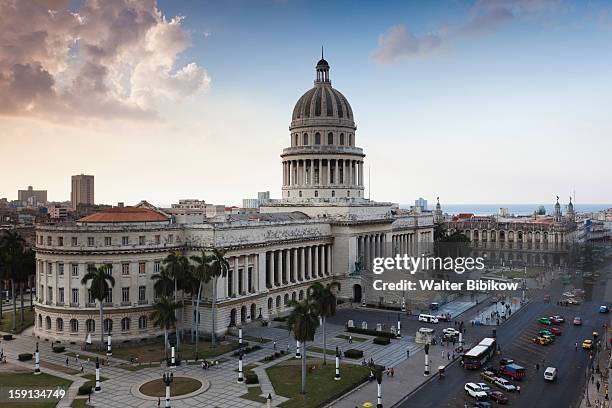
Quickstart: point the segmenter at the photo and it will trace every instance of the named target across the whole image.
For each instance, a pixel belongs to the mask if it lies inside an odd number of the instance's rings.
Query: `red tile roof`
[[[170,219],[162,214],[151,209],[140,207],[120,207],[110,208],[84,217],[78,220],[81,222],[88,222],[93,223],[97,222],[102,223],[142,222],[156,222],[167,221]]]

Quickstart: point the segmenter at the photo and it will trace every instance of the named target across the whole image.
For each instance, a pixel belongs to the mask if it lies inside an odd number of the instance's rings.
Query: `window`
[[[353,146],[354,145],[353,138],[353,134],[351,134],[353,133],[349,134],[349,146]]]
[[[168,237],[168,243],[172,244],[174,239],[173,234],[170,234]]]
[[[315,143],[316,145],[320,145],[321,143],[321,137],[320,133],[316,132],[318,133],[315,133]]]
[[[79,328],[78,321],[79,320],[73,319],[71,319],[70,322],[70,330],[73,334],[74,333],[78,332],[78,326]]]
[[[138,293],[138,298],[139,302],[145,302],[146,300],[146,286],[139,286]]]
[[[272,309],[273,307],[273,300],[274,299],[270,298],[268,300],[268,309]]]
[[[49,262],[47,264],[47,272],[48,274],[52,274],[53,270],[53,264]]]
[[[146,329],[147,327],[147,317],[143,315],[144,316],[140,316],[138,320],[138,328],[141,329]]]
[[[333,133],[329,132],[331,133],[328,133],[328,145],[333,145]]]
[[[113,320],[108,318],[104,320],[104,331],[107,332],[107,333],[112,331],[113,327]]]
[[[122,290],[122,302],[127,303],[130,301],[130,291],[129,293],[130,288],[128,287],[123,287]]]
[[[302,197],[302,191],[299,191],[298,193],[299,197]]]
[[[49,236],[47,238],[47,245],[50,246],[52,245],[52,238],[53,237]]]
[[[77,264],[71,264],[71,272],[72,276],[78,277],[79,275],[79,265]]]
[[[106,290],[106,292],[104,300],[105,303],[112,303],[113,299],[113,295],[111,287]]]
[[[91,289],[88,289],[88,303],[90,303],[91,304],[95,302],[95,300],[92,295]]]
[[[111,238],[112,237],[106,237],[104,238],[105,246],[111,246],[112,241]]]
[[[129,245],[129,236],[123,236],[122,239],[122,245],[125,246]]]
[[[48,296],[47,300],[50,302],[54,301],[53,300],[53,287],[49,286],[48,289]]]
[[[46,329],[49,330],[51,329],[51,319],[48,315],[45,319],[45,321]],[[60,318],[59,320],[61,320]]]
[[[336,191],[332,190],[331,195],[333,197],[335,197],[335,192]]]
[[[154,273],[160,273],[161,267],[161,265],[160,261],[155,261],[154,264]]]
[[[304,133],[303,138],[303,145],[308,145],[308,134],[306,133]]]
[[[318,197],[318,192],[319,191],[315,190],[314,195],[316,197]]]
[[[145,274],[146,272],[146,263],[144,262],[140,262],[139,265],[139,274]]]
[[[63,237],[58,237],[58,246],[62,247],[63,245]]]
[[[124,331],[129,331],[130,329],[130,319],[126,317],[121,319],[121,330]]]
[[[297,146],[298,144],[299,135],[297,134],[298,133],[294,134],[294,146]]]
[[[129,275],[130,271],[130,264],[128,263],[123,263],[122,266],[122,275]]]
[[[64,289],[65,288],[61,287],[59,288],[58,289],[58,300],[60,303],[64,303]]]
[[[41,234],[39,237],[39,245],[43,245],[43,240],[44,238]]]
[[[161,236],[159,235],[155,235],[155,244],[158,245],[160,244],[161,240]]]
[[[88,237],[87,240],[87,245],[90,247],[94,246],[94,237]]]
[[[105,269],[106,274],[108,275],[112,275],[113,273],[113,265],[111,264],[106,264]]]
[[[350,191],[351,190],[347,191],[347,197],[350,197]]]
[[[63,319],[61,318],[57,318],[56,321],[56,330],[59,331],[63,331]],[[51,327],[51,322],[49,317],[46,318],[49,319],[48,325],[48,329],[52,328]]]
[[[76,237],[72,237],[71,240],[71,245],[73,246],[77,246],[78,244],[78,238]]]
[[[95,332],[95,320],[91,319],[88,319],[86,322],[86,328],[87,332]]]
[[[58,266],[58,275],[63,276],[64,274],[64,265],[63,263],[59,263]]]
[[[145,245],[145,236],[139,236],[139,245]]]
[[[344,145],[344,135],[342,132],[340,135],[340,139],[339,143],[340,145]]]
[[[72,303],[74,304],[78,304],[79,302],[79,289],[77,288],[73,288],[72,291]]]

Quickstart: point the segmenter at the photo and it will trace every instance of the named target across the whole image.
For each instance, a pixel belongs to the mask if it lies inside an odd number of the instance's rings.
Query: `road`
[[[565,307],[558,306],[555,301],[563,291],[561,283],[557,280],[544,290],[534,291],[531,295],[534,300],[497,329],[497,339],[502,351],[502,357],[512,358],[527,369],[527,375],[520,383],[521,393],[507,394],[511,405],[522,407],[556,408],[575,407],[579,404],[585,381],[588,357],[588,353],[580,348],[575,351],[575,343],[581,344],[583,339],[591,337],[594,330],[602,334],[602,325],[610,320],[608,315],[598,313],[599,303],[597,299],[602,299],[604,286],[600,284],[594,286],[590,295],[582,305]],[[463,389],[465,382],[481,382],[478,370],[471,371],[465,370],[457,364],[447,370],[447,376],[443,379],[436,378],[410,396],[398,406],[404,408],[438,408],[442,407],[457,408],[473,406],[474,400],[466,396]],[[536,322],[537,318],[558,314],[564,316],[567,321],[560,326],[563,332],[552,345],[544,346],[535,344],[530,340],[544,327]],[[559,372],[559,379],[554,383],[546,383],[543,378],[543,370],[548,366],[556,367]],[[572,326],[573,316],[582,316],[583,326]],[[552,298],[551,304],[542,302],[544,292],[550,294]],[[536,363],[540,363],[540,370],[536,371]]]

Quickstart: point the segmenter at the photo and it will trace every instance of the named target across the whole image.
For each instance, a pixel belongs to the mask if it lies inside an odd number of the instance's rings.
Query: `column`
[[[288,184],[290,187],[293,183],[293,162],[291,159],[289,162],[289,177]]]
[[[239,259],[236,255],[234,258],[234,264],[232,280],[233,282],[232,289],[232,293],[233,295],[237,295],[239,294],[238,287],[238,272],[239,274],[238,267],[238,259]]]
[[[333,245],[329,244],[326,246],[327,250],[327,254],[326,259],[327,265],[326,272],[327,270],[327,275],[330,276],[332,275],[332,246]]]
[[[302,169],[301,174],[302,172],[302,177],[301,184],[302,186],[306,184],[306,160],[304,159],[300,161],[302,161]]]
[[[320,269],[322,277],[323,276],[327,276],[327,272],[326,253],[326,249],[327,245],[323,245],[319,248],[321,248],[321,258],[320,265],[321,263]]]
[[[306,249],[308,262],[306,274],[307,276],[307,280],[313,279],[312,278],[312,273],[313,269],[312,260],[312,247],[308,246]]]
[[[289,249],[282,250],[283,257],[282,270],[282,280],[284,284],[288,283],[289,279],[288,273],[289,271],[289,261],[290,263],[289,256],[289,251]]]
[[[327,177],[325,181],[326,185],[330,185],[331,165],[331,160],[329,159],[327,159],[326,176]]]
[[[293,264],[291,270],[291,272],[292,282],[296,282],[298,279],[298,263],[297,248],[294,248],[290,251],[292,251],[292,258]]]
[[[315,278],[319,277],[319,246],[317,245],[316,244],[313,248],[314,256],[313,269],[313,273]]]
[[[270,271],[271,283],[271,287],[273,287],[277,286],[277,282],[278,282],[277,278],[275,262],[275,251],[270,251]]]
[[[337,159],[335,159],[334,174],[334,184],[338,185],[339,183],[339,160]]]
[[[300,263],[299,276],[299,280],[301,281],[305,280],[305,249],[306,248],[302,247],[300,249]]]
[[[322,159],[318,159],[318,178],[317,183],[318,185],[322,185],[323,172],[322,167]]]

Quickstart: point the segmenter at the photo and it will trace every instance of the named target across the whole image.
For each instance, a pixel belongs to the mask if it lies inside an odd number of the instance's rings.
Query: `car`
[[[464,387],[466,394],[478,400],[487,398],[487,393],[482,390],[477,384],[473,383],[466,383]]]
[[[543,299],[545,303],[546,301],[547,303],[550,302],[551,296],[549,294],[545,294]]]
[[[564,323],[565,321],[564,317],[559,315],[556,315],[551,317],[557,320],[561,323]]]
[[[491,382],[489,383],[494,383],[497,378],[496,374],[492,371],[488,370],[484,370],[486,371],[481,372],[480,376],[486,381]]]
[[[474,406],[474,408],[492,408],[492,404],[486,401],[477,401]]]
[[[552,316],[547,319],[549,320],[551,324],[558,325],[559,325],[563,322],[562,321],[554,316]]]
[[[504,390],[508,392],[512,392],[516,390],[516,387],[509,381],[503,378],[499,377],[498,376],[494,382],[495,386],[496,385]]]
[[[548,342],[546,343],[553,343],[555,339],[554,334],[553,336],[551,332],[550,334],[546,334],[541,336],[543,338]]]
[[[586,350],[591,350],[593,346],[593,341],[590,339],[585,339],[582,344],[582,348]]]
[[[557,377],[557,369],[554,367],[547,367],[545,371],[544,372],[544,379],[547,381],[555,381],[555,380]]]
[[[547,318],[543,317],[537,320],[538,323],[546,325],[551,325],[551,321]]]
[[[476,383],[483,391],[487,392],[491,391],[491,387],[486,383]]]
[[[547,329],[543,329],[543,330],[538,331],[538,335],[543,337],[546,336],[553,336],[553,335],[552,331]]]
[[[575,317],[573,320],[573,324],[576,326],[582,325],[582,318],[580,317]]]
[[[508,402],[508,398],[506,395],[499,391],[492,391],[487,395],[494,401],[499,404],[507,404]]]
[[[551,331],[553,335],[558,336],[560,336],[562,333],[561,329],[557,328],[558,327],[554,327],[549,330]]]
[[[536,344],[544,345],[548,345],[550,342],[549,340],[545,338],[540,336],[540,337],[533,338],[532,341]]]
[[[439,321],[445,321],[450,322],[452,319],[450,314],[440,314],[436,316]]]
[[[453,328],[446,328],[442,330],[443,334],[449,336],[459,336],[460,332],[457,330]]]
[[[609,310],[608,306],[604,305],[603,305],[599,307],[599,313],[608,313],[609,311]]]
[[[513,359],[507,358],[502,358],[500,361],[500,365],[506,365],[511,364],[515,362]]]
[[[567,300],[567,303],[571,305],[579,305],[583,302],[579,299],[575,298],[571,298]]]

